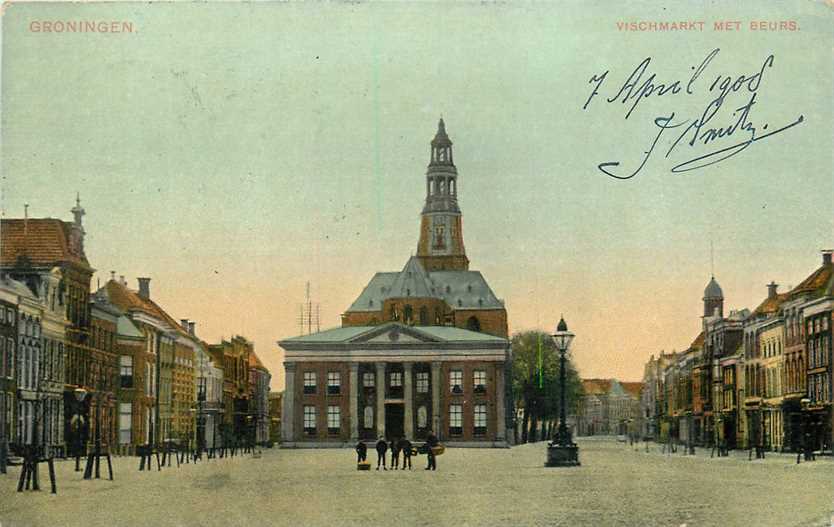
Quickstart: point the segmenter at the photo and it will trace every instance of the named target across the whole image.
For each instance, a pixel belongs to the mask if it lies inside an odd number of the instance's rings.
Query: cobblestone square
[[[83,481],[70,461],[57,464],[58,495],[50,495],[45,467],[41,473],[43,491],[15,493],[17,468],[0,478],[0,522],[4,526],[222,526],[246,525],[327,526],[379,525],[679,526],[830,526],[834,509],[834,462],[829,458],[797,465],[790,455],[772,455],[764,460],[747,461],[746,453],[737,452],[726,458],[709,458],[709,451],[698,451],[696,456],[664,455],[653,443],[647,455],[643,444],[634,447],[608,440],[580,440],[582,466],[577,468],[544,469],[545,443],[525,445],[506,450],[480,449],[451,449],[438,459],[438,472],[425,472],[425,456],[415,457],[414,471],[356,472],[354,452],[347,449],[295,450],[266,449],[260,459],[245,456],[168,468],[158,472],[138,472],[136,458],[116,458],[114,480]],[[102,499],[113,506],[101,507]],[[375,464],[375,452],[368,457]]]

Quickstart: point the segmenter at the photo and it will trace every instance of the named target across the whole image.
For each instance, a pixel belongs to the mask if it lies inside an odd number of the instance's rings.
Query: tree
[[[515,406],[523,409],[523,417],[521,433],[521,442],[532,442],[550,438],[558,420],[560,395],[559,368],[559,354],[550,335],[536,330],[516,333],[512,338],[513,364],[512,380]],[[566,409],[568,414],[575,409],[581,393],[581,381],[569,355],[566,359]],[[543,429],[543,433],[539,433],[539,424]]]

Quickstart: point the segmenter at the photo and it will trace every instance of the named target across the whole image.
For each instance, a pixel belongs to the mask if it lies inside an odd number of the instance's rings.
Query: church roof
[[[25,256],[33,266],[53,266],[60,262],[71,262],[87,268],[91,268],[84,254],[76,254],[70,250],[70,232],[71,224],[58,219],[50,218],[31,218],[27,219],[3,219],[0,223],[0,265],[7,267],[16,266],[19,257]]]
[[[381,310],[384,301],[390,298],[437,298],[443,300],[454,309],[503,309],[504,305],[496,296],[479,271],[461,270],[449,270],[429,272],[424,269],[417,258],[412,256],[401,272],[386,272],[376,273],[360,295],[346,311],[351,312],[371,312]]]

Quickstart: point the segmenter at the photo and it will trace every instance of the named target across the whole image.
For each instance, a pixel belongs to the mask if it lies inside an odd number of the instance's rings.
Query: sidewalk
[[[712,447],[695,447],[695,455],[689,454],[684,445],[676,445],[677,452],[671,453],[667,444],[664,454],[664,443],[640,442],[632,445],[625,444],[622,448],[649,456],[670,457],[680,457],[702,459],[713,461],[736,461],[748,463],[769,463],[796,464],[797,454],[789,452],[777,452],[767,451],[764,458],[756,458],[755,449],[750,456],[750,450],[729,450],[727,457],[719,457],[717,447],[713,453]],[[815,461],[806,462],[800,454],[800,464],[812,463],[834,463],[834,458],[830,454],[822,455],[817,453]],[[646,445],[648,445],[648,453],[646,453]]]

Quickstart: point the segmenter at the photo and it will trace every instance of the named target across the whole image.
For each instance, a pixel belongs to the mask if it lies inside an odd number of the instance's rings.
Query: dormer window
[[[448,294],[450,294],[451,293],[451,289],[449,285],[448,284],[445,288],[445,292]]]
[[[374,304],[373,299],[370,299],[369,302],[369,306],[373,306]]]
[[[472,288],[471,284],[468,284],[467,287],[467,292],[471,293],[472,292]]]
[[[459,298],[457,301],[458,307],[461,307],[462,305],[462,300]]]

